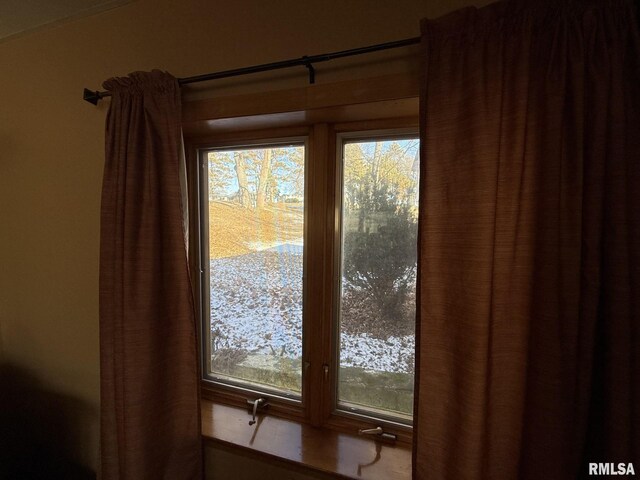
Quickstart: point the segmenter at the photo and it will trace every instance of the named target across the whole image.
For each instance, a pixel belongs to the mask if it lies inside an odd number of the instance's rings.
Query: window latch
[[[248,421],[250,426],[256,424],[256,415],[259,410],[263,410],[269,406],[266,399],[261,397],[253,401],[247,400],[248,407],[252,409],[252,420]]]
[[[377,427],[369,429],[361,429],[357,432],[361,435],[379,435],[383,433],[383,431],[382,427]]]
[[[384,431],[382,427],[378,426],[378,427],[367,429],[361,429],[357,431],[361,435],[365,435],[376,436],[382,440],[389,441],[395,441],[397,438],[397,436],[393,434]]]

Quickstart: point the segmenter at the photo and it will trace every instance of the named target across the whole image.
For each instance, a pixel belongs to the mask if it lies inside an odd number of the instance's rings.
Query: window
[[[200,165],[190,173],[198,187],[197,254],[202,327],[203,395],[216,401],[241,406],[261,397],[269,404],[269,413],[349,431],[378,426],[407,442],[411,435],[413,396],[415,296],[418,196],[418,140],[414,122],[405,119],[331,124],[325,123],[235,133],[192,144],[194,163]]]
[[[412,418],[415,320],[415,289],[417,249],[418,177],[419,170],[418,139],[414,137],[391,138],[385,137],[342,141],[340,232],[341,247],[339,284],[339,348],[338,407],[351,411],[408,420]]]
[[[207,172],[207,196],[205,217],[208,222],[208,242],[202,242],[203,258],[208,258],[208,273],[209,313],[204,320],[204,328],[209,338],[206,344],[206,372],[211,377],[229,384],[264,390],[298,399],[302,390],[302,313],[304,230],[304,173],[305,153],[304,142],[263,146],[222,148],[202,152]]]

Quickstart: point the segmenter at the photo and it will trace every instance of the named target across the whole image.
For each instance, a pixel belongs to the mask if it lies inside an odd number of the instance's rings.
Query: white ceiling
[[[0,0],[0,41],[36,30],[46,26],[54,25],[69,19],[87,16],[128,3],[134,0]]]

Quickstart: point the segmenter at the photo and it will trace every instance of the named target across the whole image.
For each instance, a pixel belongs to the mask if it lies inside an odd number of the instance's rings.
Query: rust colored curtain
[[[181,146],[181,104],[179,87],[175,77],[155,70],[151,73],[137,72],[126,78],[109,79],[103,86],[113,93],[106,128],[106,160],[103,185],[101,220],[100,285],[101,421],[101,469],[103,480],[185,480],[202,478],[198,383],[194,304],[191,290],[183,228],[179,171],[179,157]]]
[[[557,1],[501,2],[479,10],[469,7],[435,21],[423,21],[424,74],[421,107],[422,150],[418,320],[418,365],[415,413],[414,477],[418,479],[573,479],[588,476],[588,462],[633,462],[637,476],[640,464],[640,40],[633,5],[626,1]]]

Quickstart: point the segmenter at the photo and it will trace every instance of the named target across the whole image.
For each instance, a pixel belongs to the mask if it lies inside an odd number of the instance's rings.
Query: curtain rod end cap
[[[98,91],[92,91],[86,88],[84,88],[83,95],[83,100],[84,100],[97,106],[98,102],[101,98],[101,97]]]

